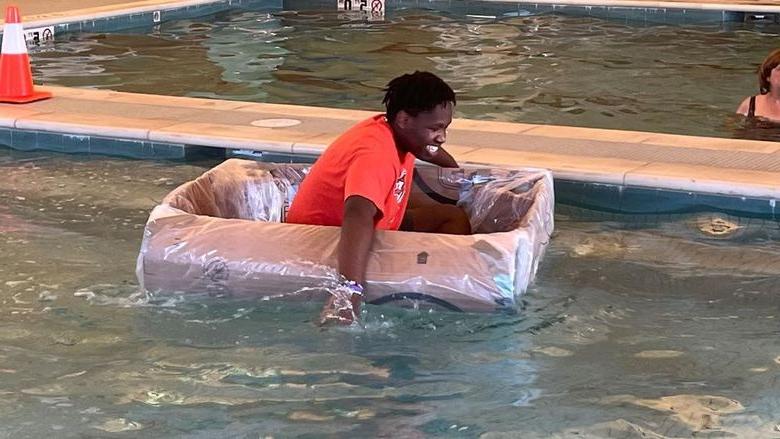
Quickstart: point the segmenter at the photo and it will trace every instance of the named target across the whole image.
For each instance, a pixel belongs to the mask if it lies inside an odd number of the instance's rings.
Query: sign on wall
[[[28,29],[24,29],[24,35],[25,39],[28,44],[33,44],[37,45],[42,43],[54,41],[54,26],[49,26],[45,27]]]
[[[339,11],[350,12],[356,12],[368,18],[368,20],[383,20],[385,12],[385,0],[337,0],[337,8]]]

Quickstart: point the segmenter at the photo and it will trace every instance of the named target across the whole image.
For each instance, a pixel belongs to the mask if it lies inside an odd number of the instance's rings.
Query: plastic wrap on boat
[[[284,223],[285,214],[301,180],[305,177],[309,165],[272,164],[238,159],[231,159],[173,190],[152,212],[146,226],[137,265],[137,276],[143,287],[152,292],[205,293],[220,296],[271,298],[285,300],[307,300],[327,294],[325,289],[337,282],[336,253],[340,232],[338,227],[301,225]],[[550,171],[536,169],[442,168],[423,166],[416,170],[413,197],[457,204],[468,213],[474,234],[467,236],[393,231],[377,231],[367,266],[366,301],[376,304],[415,301],[427,302],[446,309],[468,311],[491,311],[512,305],[532,281],[553,229],[553,186]]]

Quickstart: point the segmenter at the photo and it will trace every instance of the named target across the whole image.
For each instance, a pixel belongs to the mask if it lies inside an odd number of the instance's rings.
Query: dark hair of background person
[[[760,94],[767,94],[770,90],[770,85],[768,79],[771,74],[771,71],[780,64],[780,49],[775,49],[768,55],[762,63],[758,71],[759,81],[759,88]]]
[[[386,93],[382,102],[386,107],[386,117],[392,122],[398,112],[402,110],[414,117],[421,112],[429,111],[440,105],[450,102],[456,103],[455,93],[449,85],[433,73],[420,71],[415,71],[414,73],[402,75],[391,80],[384,90]]]

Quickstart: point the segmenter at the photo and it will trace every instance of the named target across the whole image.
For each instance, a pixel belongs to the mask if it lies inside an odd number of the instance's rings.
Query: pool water
[[[319,328],[314,324],[320,305],[155,296],[141,294],[133,272],[147,212],[173,187],[202,173],[212,162],[158,162],[0,150],[0,347],[0,438],[143,436],[147,437],[526,437],[776,437],[780,420],[780,325],[780,230],[778,223],[708,214],[655,217],[615,216],[558,206],[555,234],[535,282],[516,314],[481,315],[367,306],[363,329]]]
[[[35,76],[44,84],[115,89],[122,91],[346,108],[379,109],[383,86],[396,75],[415,70],[432,70],[452,84],[458,94],[457,116],[464,118],[580,126],[723,137],[755,137],[733,113],[744,97],[757,93],[756,67],[777,44],[780,25],[749,23],[693,25],[659,25],[552,14],[485,19],[421,9],[391,9],[384,22],[365,22],[335,11],[312,10],[290,11],[234,11],[200,19],[184,20],[130,32],[69,34],[32,51]],[[777,129],[762,136],[780,140]]]

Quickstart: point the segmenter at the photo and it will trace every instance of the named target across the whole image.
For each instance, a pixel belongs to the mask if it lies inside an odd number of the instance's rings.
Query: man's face
[[[452,102],[448,102],[428,111],[419,113],[415,117],[402,110],[396,116],[396,135],[402,148],[419,158],[423,158],[430,154],[426,149],[427,145],[440,146],[446,141],[446,130],[452,120],[453,106]]]

